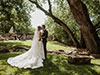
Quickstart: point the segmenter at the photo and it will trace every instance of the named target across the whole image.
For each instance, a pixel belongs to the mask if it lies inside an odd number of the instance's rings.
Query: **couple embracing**
[[[29,68],[33,69],[36,68],[43,67],[43,62],[47,57],[47,53],[46,46],[47,42],[48,32],[45,27],[45,25],[41,25],[43,26],[38,26],[36,30],[35,29],[35,33],[33,39],[31,48],[26,52],[15,57],[12,57],[8,58],[7,62],[12,66],[15,66],[19,68]]]

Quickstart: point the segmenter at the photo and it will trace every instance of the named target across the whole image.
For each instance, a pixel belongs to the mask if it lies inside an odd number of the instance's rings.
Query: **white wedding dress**
[[[38,29],[36,29],[32,43],[32,47],[26,52],[23,54],[19,55],[15,57],[8,58],[7,62],[12,66],[15,66],[19,68],[29,68],[33,69],[36,68],[43,67],[43,59],[45,59],[44,55],[44,51],[42,41],[39,41],[39,33]]]

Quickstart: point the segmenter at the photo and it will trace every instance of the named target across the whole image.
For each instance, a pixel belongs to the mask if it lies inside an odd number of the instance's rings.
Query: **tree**
[[[80,28],[82,34],[86,44],[86,48],[92,53],[100,53],[100,39],[97,34],[96,31],[96,30],[91,21],[89,17],[88,11],[86,5],[80,0],[67,0],[70,7],[72,13],[77,23],[79,24]]]
[[[64,28],[64,29],[68,34],[71,38],[74,44],[74,46],[79,47],[80,47],[80,45],[78,41],[75,37],[74,35],[68,26],[61,20],[54,15],[53,16],[52,9],[52,5],[50,0],[46,0],[48,1],[49,8],[48,11],[43,8],[41,3],[37,0],[32,0],[34,1],[30,0],[29,0],[30,2],[36,5],[36,7],[43,11],[46,15],[50,17],[57,23]]]
[[[53,13],[55,15],[66,24],[67,24],[70,29],[74,34],[74,35],[78,40],[79,41],[80,39],[80,44],[82,48],[86,48],[85,41],[84,43],[84,38],[81,36],[83,36],[80,31],[79,28],[78,24],[76,23],[73,17],[73,15],[72,15],[68,4],[66,0],[66,3],[65,0],[62,1],[54,0],[55,1],[55,5],[53,2],[53,10],[54,8]],[[89,14],[93,24],[94,24],[95,27],[98,27],[96,29],[99,35],[100,33],[99,29],[100,29],[99,27],[100,27],[99,23],[100,25],[100,17],[99,12],[100,14],[99,8],[100,10],[100,4],[99,0],[94,0],[96,1],[92,0],[82,0],[85,4],[89,10]]]
[[[53,15],[55,15],[56,16],[66,24],[68,24],[68,26],[73,33],[77,40],[79,41],[80,35],[80,33],[78,25],[76,25],[75,21],[72,16],[71,13],[70,9],[67,3],[68,2],[61,2],[57,1],[59,2],[54,2],[56,3],[52,5],[57,5],[52,7],[52,11]],[[64,29],[64,28],[59,25],[55,22],[54,21],[52,18],[48,17],[47,18],[47,19],[45,23],[50,35],[56,36],[58,41],[65,43],[68,45],[73,45],[73,44],[70,37],[69,37],[67,33]]]
[[[13,26],[15,30],[19,33],[24,33],[29,31],[27,30],[29,30],[31,26],[30,17],[30,10],[32,9],[31,5],[32,7],[31,3],[30,5],[28,1],[20,0],[9,0],[11,1],[7,0],[0,0],[0,11],[1,15],[0,16],[0,28],[1,32],[6,33],[8,33],[11,27]]]

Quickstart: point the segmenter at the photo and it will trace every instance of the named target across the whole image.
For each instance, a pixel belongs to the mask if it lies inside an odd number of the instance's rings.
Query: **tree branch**
[[[49,13],[52,14],[52,6],[50,0],[48,0],[49,8]]]
[[[43,8],[38,4],[37,0],[35,1],[29,0],[30,2],[36,5],[36,7],[43,11],[46,15],[50,16],[50,13]]]

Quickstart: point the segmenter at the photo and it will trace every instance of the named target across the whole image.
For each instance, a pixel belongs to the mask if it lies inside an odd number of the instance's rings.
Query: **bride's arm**
[[[40,42],[42,37],[41,36],[41,32],[39,32],[39,40]]]

